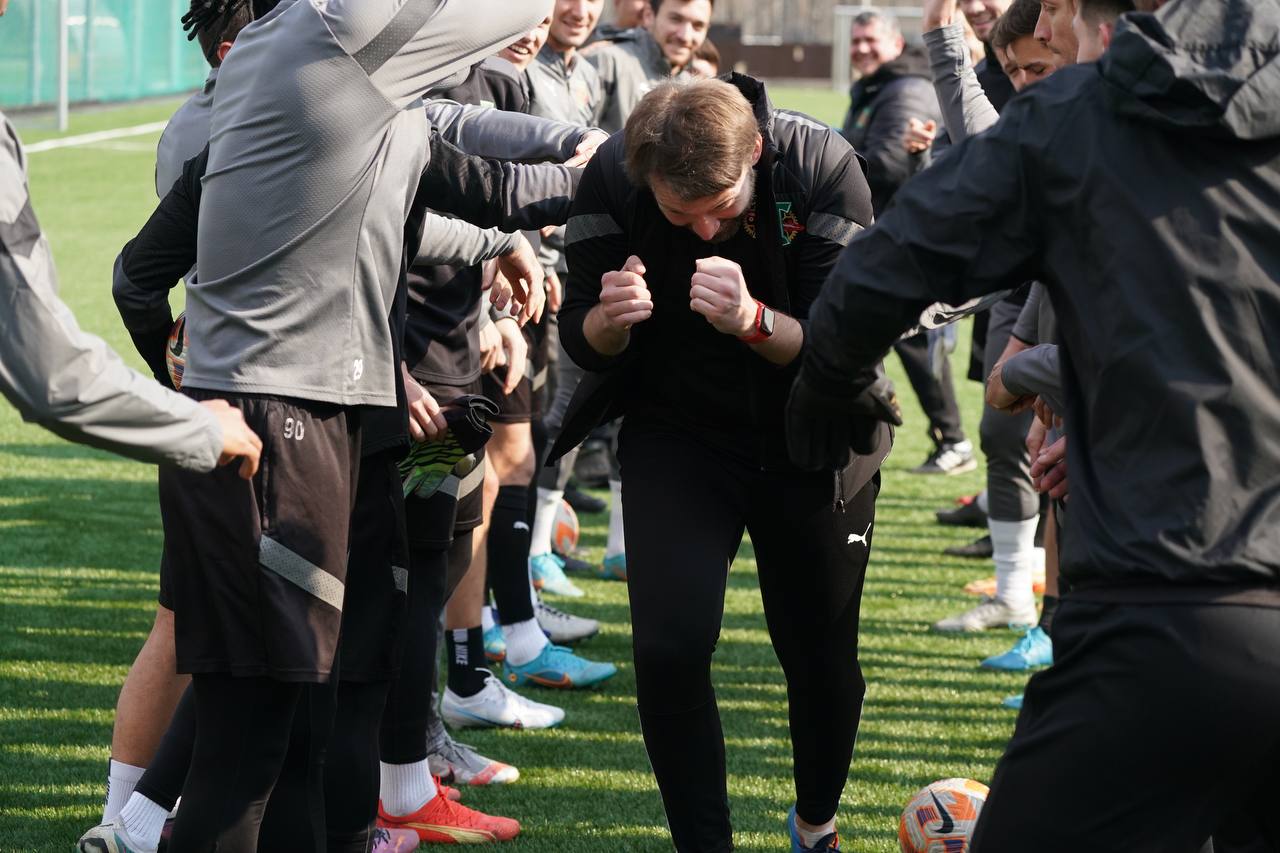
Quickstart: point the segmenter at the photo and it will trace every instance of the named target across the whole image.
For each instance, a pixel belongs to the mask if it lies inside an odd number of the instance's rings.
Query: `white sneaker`
[[[1025,611],[1016,612],[1003,602],[993,597],[985,597],[978,605],[961,614],[938,621],[931,627],[936,632],[975,632],[998,627],[1027,628],[1035,624],[1039,618],[1033,601]]]
[[[599,622],[593,619],[575,616],[548,605],[538,599],[535,608],[535,613],[538,625],[554,645],[564,645],[574,643],[591,637],[599,633]]]
[[[447,687],[441,705],[441,713],[445,721],[454,728],[477,727],[502,727],[520,729],[541,729],[554,727],[563,721],[565,714],[561,708],[532,701],[521,696],[508,688],[495,676],[488,675],[483,690],[471,697],[461,697]]]
[[[76,850],[80,853],[154,853],[155,848],[145,847],[131,838],[121,819],[117,817],[114,821],[96,826],[88,831],[79,839]]]

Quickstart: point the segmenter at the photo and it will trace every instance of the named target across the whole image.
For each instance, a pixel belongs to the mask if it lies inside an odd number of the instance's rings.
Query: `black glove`
[[[500,410],[496,403],[483,395],[467,395],[441,403],[442,413],[448,425],[449,432],[455,437],[462,450],[466,453],[474,453],[486,444],[493,433],[492,427],[488,424],[488,418],[498,415]]]
[[[867,455],[875,452],[880,422],[901,426],[902,419],[892,382],[880,373],[861,393],[825,393],[815,388],[802,369],[794,384],[788,401],[786,415],[787,444],[790,457],[797,466],[807,470],[840,470],[848,464],[852,454]]]
[[[449,428],[444,436],[433,442],[413,442],[408,453],[399,463],[405,496],[416,495],[423,499],[429,498],[453,471],[458,463],[484,446],[494,432],[486,419],[499,414],[499,408],[494,402],[481,395],[468,395],[443,403],[442,412]]]

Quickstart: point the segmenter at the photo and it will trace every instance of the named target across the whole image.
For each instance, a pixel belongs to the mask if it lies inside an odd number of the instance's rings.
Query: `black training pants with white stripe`
[[[629,418],[623,426],[619,444],[638,705],[646,748],[658,783],[675,846],[682,853],[716,853],[733,849],[721,718],[711,678],[711,662],[721,630],[729,568],[747,531],[751,535],[765,615],[735,622],[733,629],[766,627],[786,678],[798,813],[804,821],[819,824],[834,816],[851,762],[866,687],[857,659],[859,608],[872,539],[879,475],[838,507],[833,473],[769,472],[684,431]],[[721,689],[734,699],[733,728],[736,737],[770,737],[774,730],[756,713],[742,710],[751,701],[778,702],[780,697],[762,684],[758,674],[724,668]],[[765,756],[748,764],[768,773]]]

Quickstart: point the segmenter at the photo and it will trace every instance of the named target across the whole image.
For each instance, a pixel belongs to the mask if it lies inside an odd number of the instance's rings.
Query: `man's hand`
[[[503,356],[502,345],[502,340],[495,323],[491,322],[481,326],[479,333],[480,357],[480,365],[482,373],[490,373],[496,367],[501,365]]]
[[[1018,396],[1009,391],[1003,383],[1002,374],[1004,362],[1000,361],[994,366],[987,381],[985,399],[988,405],[997,410],[1005,410],[1012,414],[1021,412],[1034,404],[1037,398],[1033,395],[1027,396]]]
[[[1063,436],[1047,449],[1043,450],[1033,461],[1030,471],[1034,488],[1054,499],[1066,499],[1069,492],[1066,461],[1067,445],[1067,436]]]
[[[1028,451],[1028,458],[1033,461],[1039,456],[1046,438],[1048,425],[1038,420],[1034,420],[1031,425],[1025,440],[1025,445]]]
[[[498,270],[506,280],[505,288],[496,280],[491,289],[491,302],[501,311],[512,301],[521,307],[516,320],[521,326],[532,319],[536,324],[541,318],[545,304],[544,272],[531,245],[523,235],[519,235],[517,247],[498,258]]]
[[[412,377],[407,367],[402,364],[402,372],[409,412],[409,429],[411,438],[416,442],[433,441],[444,436],[449,428],[437,402],[431,394]]]
[[[564,166],[573,167],[585,166],[594,155],[598,148],[609,138],[608,134],[601,130],[593,129],[582,137],[575,151],[574,156],[565,161]]]
[[[606,325],[614,332],[625,334],[633,326],[650,318],[653,310],[652,296],[644,279],[646,269],[642,261],[636,256],[630,256],[621,271],[605,273],[601,280],[600,304]]]
[[[556,271],[551,268],[545,268],[545,281],[547,297],[546,305],[547,309],[553,313],[558,313],[563,303],[563,287]]]
[[[957,4],[955,0],[924,0],[922,10],[921,32],[928,32],[954,23]]]
[[[908,119],[908,126],[904,136],[904,144],[908,153],[916,154],[928,149],[933,145],[937,132],[937,124],[933,119],[923,122],[913,117]]]
[[[717,331],[737,337],[749,335],[754,329],[758,303],[749,293],[741,267],[735,262],[718,257],[697,260],[695,274],[691,277],[690,306],[692,310],[704,316]]]
[[[242,460],[239,469],[239,475],[245,480],[251,479],[258,470],[263,442],[256,433],[248,427],[241,411],[224,400],[210,400],[199,403],[213,413],[220,427],[223,446],[218,462],[219,466],[227,464],[237,458]]]
[[[512,318],[503,318],[492,324],[500,337],[506,368],[506,375],[503,388],[504,394],[509,395],[515,390],[524,375],[526,367],[528,346],[520,327]]]

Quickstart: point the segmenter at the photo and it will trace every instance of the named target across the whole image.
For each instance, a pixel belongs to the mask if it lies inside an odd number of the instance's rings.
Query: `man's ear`
[[[229,41],[219,43],[216,49],[216,54],[220,65],[223,62],[233,46],[233,43]]]
[[[757,164],[762,156],[763,148],[763,139],[761,134],[757,133],[755,145],[752,157],[751,165],[753,166]]]
[[[1099,34],[1102,46],[1104,50],[1108,50],[1114,35],[1114,23],[1099,23]]]

